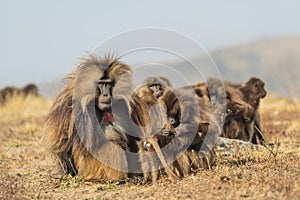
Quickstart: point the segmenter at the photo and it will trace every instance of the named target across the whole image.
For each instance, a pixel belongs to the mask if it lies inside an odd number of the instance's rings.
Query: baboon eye
[[[196,90],[196,93],[199,97],[203,97],[204,96],[202,92],[200,90]]]

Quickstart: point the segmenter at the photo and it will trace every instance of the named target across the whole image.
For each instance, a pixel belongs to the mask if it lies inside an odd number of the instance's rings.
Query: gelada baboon
[[[220,131],[218,124],[213,120],[210,111],[210,105],[206,98],[198,98],[193,88],[189,87],[177,88],[179,89],[168,90],[159,101],[165,110],[165,117],[163,131],[166,134],[174,134],[174,137],[168,145],[166,145],[167,150],[166,151],[169,158],[174,159],[172,165],[174,172],[179,176],[184,176],[189,173],[192,169],[196,169],[200,167],[209,167],[214,162],[215,156],[214,147],[215,141]]]
[[[255,116],[255,112],[254,108],[243,99],[243,93],[237,87],[230,83],[216,78],[211,78],[207,80],[207,82],[209,91],[209,95],[213,98],[219,98],[226,108],[225,119],[221,136],[233,139],[239,139],[247,141],[249,140],[249,138],[245,131],[245,126],[253,121]],[[225,93],[225,98],[219,95]],[[225,100],[223,102],[222,98]]]
[[[21,89],[16,87],[7,87],[0,91],[0,105],[1,105],[5,104],[8,100],[16,96],[20,96],[25,97],[29,95],[38,96],[38,89],[36,85],[32,84],[28,84],[28,85]]]
[[[196,95],[201,99],[202,104],[209,105],[211,105],[211,99],[210,97],[208,88],[206,83],[204,82],[200,82],[192,86],[194,90]]]
[[[26,86],[22,88],[22,91],[25,96],[30,95],[35,96],[39,96],[38,93],[38,87],[34,84],[30,84],[26,85]]]
[[[82,59],[76,70],[65,78],[66,83],[64,87],[55,99],[52,107],[47,117],[43,132],[47,144],[51,151],[58,159],[60,168],[69,173],[83,177],[87,180],[91,179],[104,180],[119,180],[128,177],[128,163],[125,151],[131,151],[130,144],[133,144],[127,136],[126,133],[135,131],[126,120],[130,118],[129,114],[130,110],[129,105],[135,103],[130,101],[133,90],[130,67],[114,58],[113,56],[108,55],[102,58],[93,55]],[[135,114],[139,114],[137,110]]]
[[[140,98],[141,96],[145,102],[149,104],[156,104],[158,99],[162,96],[165,90],[169,87],[171,87],[171,83],[170,82],[167,78],[163,77],[148,77],[142,82],[142,86],[137,90],[137,94]]]
[[[252,77],[244,84],[240,87],[240,91],[242,92],[243,96],[243,100],[245,101],[253,107],[255,111],[255,117],[254,122],[249,124],[246,128],[246,131],[252,143],[257,144],[260,142],[265,142],[265,139],[261,132],[260,119],[259,111],[258,110],[260,102],[260,99],[266,97],[267,93],[264,87],[265,83],[260,79],[255,77]]]
[[[148,126],[144,132],[145,134],[138,143],[140,159],[141,166],[144,173],[144,177],[147,181],[151,179],[155,183],[159,176],[161,172],[160,168],[164,168],[166,172],[168,177],[173,181],[177,180],[176,175],[172,172],[165,159],[161,152],[161,148],[169,137],[162,134],[160,130],[161,126],[159,118],[163,118],[160,116],[163,114],[158,104],[158,100],[171,85],[168,79],[164,77],[147,77],[143,82],[141,87],[137,89],[136,95],[140,98],[139,102],[143,102],[145,105],[143,111],[148,114],[149,117],[147,125]]]
[[[0,91],[0,105],[4,105],[8,100],[16,96],[20,96],[18,95],[22,94],[22,90],[18,89],[20,88],[12,87],[6,87]]]

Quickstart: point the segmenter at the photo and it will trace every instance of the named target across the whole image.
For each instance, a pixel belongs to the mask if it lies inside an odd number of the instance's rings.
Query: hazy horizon
[[[143,27],[160,27],[178,31],[194,39],[210,52],[219,49],[253,41],[275,38],[293,35],[300,35],[300,14],[298,10],[300,2],[294,1],[277,2],[267,1],[262,2],[257,0],[249,2],[229,1],[224,2],[214,1],[207,2],[201,1],[184,2],[174,1],[153,1],[149,2],[131,1],[109,1],[104,2],[96,1],[67,1],[43,2],[30,0],[25,2],[5,1],[0,2],[0,22],[1,26],[0,49],[1,61],[0,88],[9,85],[22,86],[29,82],[42,83],[56,81],[74,69],[78,59],[93,49],[99,44],[112,36],[125,31]],[[113,50],[113,47],[107,51]]]

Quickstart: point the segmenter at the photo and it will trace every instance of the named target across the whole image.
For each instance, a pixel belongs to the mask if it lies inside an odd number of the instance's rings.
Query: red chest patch
[[[102,123],[103,124],[107,122],[115,122],[116,120],[116,119],[112,114],[112,113],[106,111],[103,118]]]

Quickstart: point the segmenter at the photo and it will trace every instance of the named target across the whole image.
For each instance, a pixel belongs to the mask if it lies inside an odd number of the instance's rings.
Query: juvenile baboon
[[[251,77],[245,84],[240,87],[240,91],[242,92],[244,101],[248,103],[254,108],[255,112],[255,117],[254,122],[250,124],[246,127],[246,131],[252,143],[256,144],[259,142],[265,142],[265,139],[261,132],[260,119],[259,111],[258,110],[260,102],[260,99],[266,97],[267,93],[264,87],[265,83],[260,79],[255,77]]]
[[[170,82],[167,78],[163,77],[148,77],[142,82],[142,86],[137,90],[137,94],[140,98],[141,96],[145,102],[152,105],[157,103],[157,99],[159,99],[163,94],[168,87],[171,87],[171,83]]]
[[[25,96],[30,95],[34,96],[38,96],[38,87],[34,84],[30,84],[26,85],[25,87],[23,87],[22,91]]]
[[[231,83],[214,78],[207,79],[207,82],[209,91],[211,98],[217,98],[221,99],[221,104],[224,104],[226,107],[226,115],[223,127],[223,131],[221,136],[230,138],[235,139],[239,139],[247,141],[249,140],[249,137],[245,131],[245,127],[254,120],[255,115],[255,111],[253,107],[243,99],[243,93],[236,86]],[[225,92],[225,98],[219,96]]]
[[[209,167],[214,161],[215,157],[213,144],[220,131],[218,126],[212,118],[210,111],[210,105],[205,102],[207,99],[202,99],[197,96],[192,88],[185,87],[177,89],[168,90],[159,101],[164,108],[166,113],[164,122],[163,131],[167,133],[175,135],[172,141],[167,145],[170,156],[174,161],[172,165],[176,174],[179,176],[183,176],[190,172],[192,169],[196,169],[200,167]],[[176,159],[173,158],[175,154]]]
[[[118,180],[128,178],[128,168],[129,166],[126,155],[126,151],[131,151],[131,138],[128,137],[127,133],[134,135],[138,133],[131,133],[136,131],[131,125],[129,113],[130,113],[130,104],[135,104],[131,100],[131,95],[133,91],[131,76],[131,70],[129,66],[119,61],[112,56],[108,55],[102,58],[93,55],[82,59],[76,70],[65,78],[66,83],[64,87],[55,99],[52,107],[47,117],[43,132],[47,145],[53,154],[57,157],[60,164],[59,167],[68,173],[79,175],[87,180],[91,179],[104,180]]]
[[[163,95],[167,88],[171,86],[169,80],[163,77],[147,77],[143,82],[141,87],[137,90],[136,95],[140,98],[139,102],[143,102],[145,105],[143,110],[149,117],[146,124],[144,124],[148,126],[144,132],[145,134],[142,138],[138,143],[140,158],[141,166],[144,173],[144,178],[147,180],[151,179],[155,183],[159,176],[161,172],[160,168],[164,168],[166,172],[168,177],[173,181],[177,179],[176,175],[171,171],[164,157],[161,152],[161,148],[163,147],[165,142],[171,138],[167,135],[163,135],[160,129],[161,127],[159,119],[163,113],[160,108],[157,100]]]

